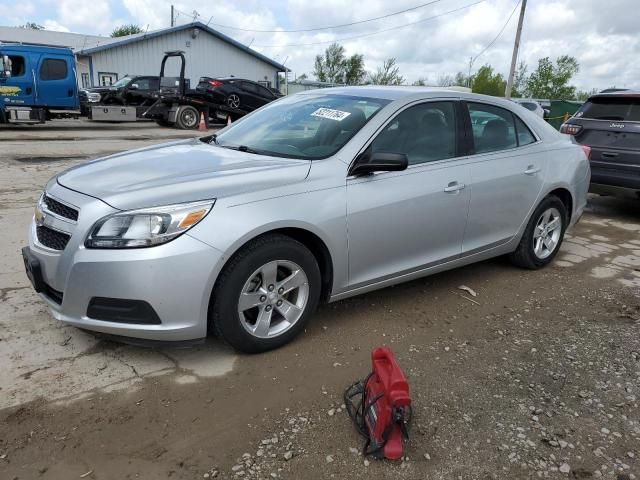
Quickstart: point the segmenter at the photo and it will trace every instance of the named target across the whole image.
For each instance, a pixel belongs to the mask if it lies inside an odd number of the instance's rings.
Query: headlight
[[[206,201],[157,207],[121,212],[104,217],[93,226],[85,242],[86,248],[130,248],[149,247],[167,243],[182,234],[201,221],[213,207],[215,200]]]

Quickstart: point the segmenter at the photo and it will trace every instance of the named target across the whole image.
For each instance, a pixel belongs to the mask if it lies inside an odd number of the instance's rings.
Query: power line
[[[502,34],[506,28],[522,0],[519,0],[504,24],[498,33],[488,45],[479,53],[471,59],[471,64],[473,64],[477,58],[478,58],[492,46]]]
[[[267,48],[292,47],[309,46],[328,44],[372,36],[418,24],[431,20],[475,6],[486,1],[487,0],[479,0],[475,2],[462,7],[429,17],[413,22],[364,34],[340,38],[326,41],[306,43],[271,45],[254,45],[254,47]]]
[[[362,24],[398,15],[420,9],[440,2],[443,0],[432,0],[432,1],[399,11],[376,17],[342,24],[327,26],[301,29],[285,30],[262,30],[248,29],[226,25],[215,23],[210,24],[222,28],[223,28],[241,31],[257,33],[295,33],[308,32],[340,28]]]

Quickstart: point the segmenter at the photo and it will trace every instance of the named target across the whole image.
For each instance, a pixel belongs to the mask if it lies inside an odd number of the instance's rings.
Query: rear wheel
[[[510,256],[510,260],[516,265],[523,268],[532,269],[542,268],[551,262],[557,254],[562,243],[569,218],[567,210],[563,202],[557,196],[551,195],[544,199],[538,206],[531,217],[517,249]]]
[[[314,256],[304,245],[284,235],[274,234],[261,237],[253,241],[236,254],[224,268],[216,284],[212,298],[210,325],[215,334],[238,350],[249,353],[256,353],[277,348],[289,342],[303,330],[319,302],[321,281],[319,268]]]
[[[195,107],[188,105],[179,108],[176,119],[176,124],[179,128],[184,129],[193,129],[197,128],[199,121],[199,112]]]

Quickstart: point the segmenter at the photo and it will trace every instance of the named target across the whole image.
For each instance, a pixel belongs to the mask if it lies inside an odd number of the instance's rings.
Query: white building
[[[34,30],[15,27],[0,27],[0,42],[51,45],[71,48],[76,55],[78,86],[83,87],[109,85],[126,75],[158,75],[161,61],[165,51],[183,50],[186,60],[185,77],[189,79],[193,88],[201,76],[217,77],[232,76],[257,81],[271,87],[278,88],[278,72],[285,72],[284,66],[200,22],[188,24],[117,38],[42,30]],[[178,59],[172,59],[167,62],[166,72],[167,76],[177,76],[180,72]]]

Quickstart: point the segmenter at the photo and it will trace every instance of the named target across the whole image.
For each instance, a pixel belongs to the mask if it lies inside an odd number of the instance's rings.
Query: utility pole
[[[174,5],[171,5],[171,19],[170,26],[173,27],[174,27]]]
[[[519,47],[523,23],[527,0],[522,0],[521,7],[515,41],[513,50],[510,70],[506,88],[505,93],[505,98],[510,100],[512,90],[515,71],[518,54]]]

